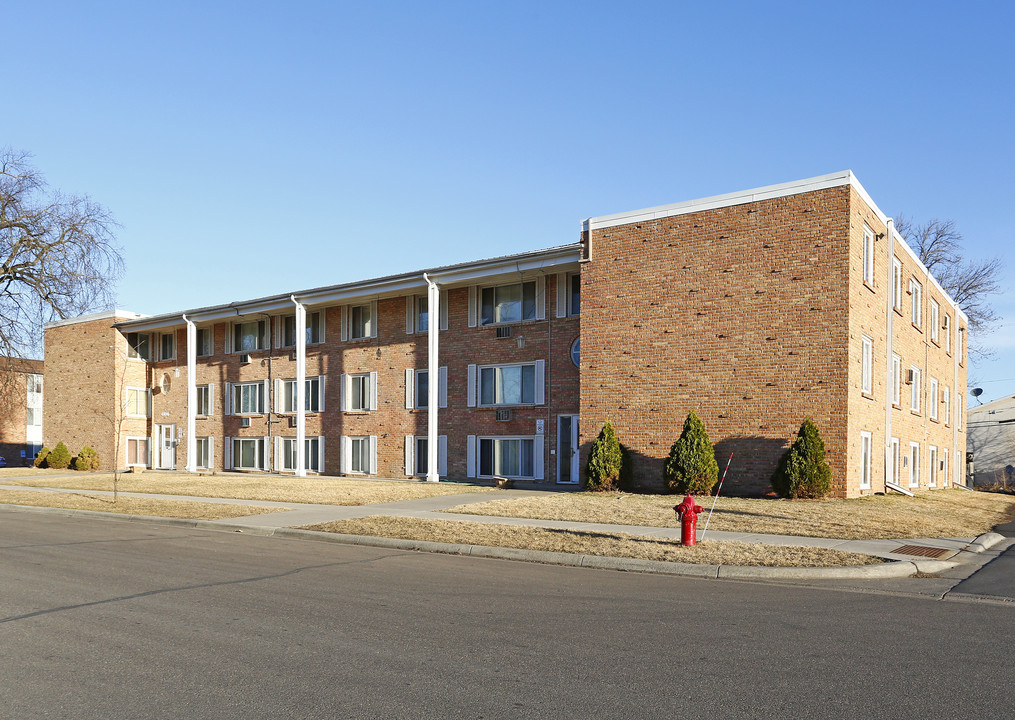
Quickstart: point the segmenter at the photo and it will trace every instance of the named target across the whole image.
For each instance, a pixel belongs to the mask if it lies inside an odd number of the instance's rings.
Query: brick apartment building
[[[0,455],[9,467],[32,465],[36,454],[42,446],[43,430],[43,362],[38,360],[10,358],[2,358],[0,373]]]
[[[765,491],[776,461],[806,417],[814,419],[825,438],[835,495],[855,496],[884,490],[887,483],[917,490],[963,481],[966,317],[934,280],[850,172],[588,220],[578,243],[539,251],[151,317],[116,311],[52,323],[46,327],[46,441],[93,445],[107,468],[115,454],[120,465],[197,470],[261,470],[374,477],[520,478],[551,483],[577,483],[590,442],[608,419],[630,450],[639,482],[659,486],[664,459],[691,408],[703,418],[720,456],[735,455],[727,486],[742,493]]]

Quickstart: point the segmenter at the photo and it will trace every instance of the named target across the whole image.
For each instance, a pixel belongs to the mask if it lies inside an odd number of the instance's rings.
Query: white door
[[[159,468],[162,469],[172,470],[176,469],[176,456],[175,425],[165,425],[159,425]]]
[[[577,484],[579,480],[578,425],[579,415],[559,415],[558,419],[557,438],[557,482],[561,484]]]

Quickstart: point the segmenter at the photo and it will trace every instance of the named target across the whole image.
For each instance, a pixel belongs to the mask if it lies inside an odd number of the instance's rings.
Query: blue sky
[[[1011,27],[1015,10],[1007,3],[654,3],[550,2],[476,3],[50,2],[38,0],[4,8],[5,108],[0,117],[0,144],[28,151],[53,186],[94,197],[118,217],[128,272],[119,289],[119,307],[152,314],[574,242],[583,218],[852,169],[886,214],[955,219],[973,256],[1000,255],[1007,261],[1006,293],[995,301],[1005,321],[985,342],[998,350],[994,360],[973,362],[969,378],[991,399],[1015,392],[1015,243],[1010,209],[1015,196]]]

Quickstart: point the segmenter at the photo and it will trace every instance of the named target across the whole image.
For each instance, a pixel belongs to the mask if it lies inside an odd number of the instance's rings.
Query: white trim
[[[369,382],[370,386],[369,401],[369,410],[378,410],[378,373],[375,371],[369,373]]]
[[[477,386],[478,378],[477,365],[473,364],[469,364],[467,368],[467,407],[476,407],[477,403]]]
[[[415,475],[415,446],[416,440],[414,435],[405,435],[404,456],[405,472],[406,476],[411,477]]]
[[[568,309],[567,295],[565,292],[565,287],[567,283],[567,273],[559,272],[556,275],[555,289],[556,309],[556,317],[561,318],[566,317]]]
[[[467,478],[475,478],[477,475],[477,436],[473,435],[467,435],[467,453],[466,464],[467,468],[466,473]]]
[[[911,441],[909,445],[909,488],[915,488],[919,487],[920,477],[920,466],[922,462],[921,450],[919,442]],[[917,456],[914,459],[914,449]]]
[[[405,373],[405,409],[415,409],[415,389],[416,371],[412,368],[406,368]]]
[[[873,437],[871,431],[860,431],[861,440],[860,453],[861,466],[860,479],[860,489],[871,489],[871,483],[872,462],[873,450]],[[866,441],[867,455],[866,459],[864,459],[864,441]],[[866,473],[866,484],[863,480]]]
[[[124,439],[124,467],[147,467],[150,462],[151,440],[149,437],[141,436],[126,436]],[[131,440],[137,441],[142,440],[146,441],[145,463],[132,463],[128,461],[129,456],[128,447]]]
[[[118,321],[129,321],[146,319],[152,316],[149,315],[116,309],[112,310],[88,314],[72,318],[51,321],[44,324],[44,330],[100,320],[107,319]]]

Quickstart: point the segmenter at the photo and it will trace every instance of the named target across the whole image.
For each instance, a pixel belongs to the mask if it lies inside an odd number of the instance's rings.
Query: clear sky
[[[984,342],[997,350],[994,360],[972,362],[969,384],[984,387],[984,400],[1015,394],[1015,261],[1013,91],[1015,5],[996,2],[833,3],[447,2],[55,2],[35,0],[3,8],[4,108],[0,115],[0,144],[29,151],[54,188],[92,195],[119,219],[128,273],[119,288],[119,307],[154,314],[575,242],[584,218],[852,169],[886,214],[955,219],[973,256],[1001,255],[1006,261],[1005,294],[995,300],[1005,322]]]

